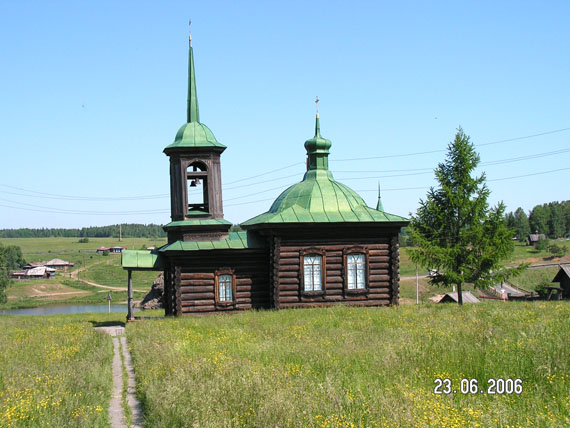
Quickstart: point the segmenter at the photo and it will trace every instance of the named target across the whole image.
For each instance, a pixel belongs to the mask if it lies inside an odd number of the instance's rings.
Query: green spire
[[[164,151],[168,156],[171,151],[176,150],[200,147],[218,147],[222,151],[227,147],[218,142],[210,129],[204,124],[200,123],[195,77],[192,42],[192,38],[190,34],[189,42],[188,88],[187,113],[187,121],[177,132],[174,142],[165,148]]]
[[[380,211],[384,211],[383,206],[381,199],[381,195],[380,182],[378,182],[378,199],[377,203],[376,210]]]
[[[304,145],[306,149],[308,158],[307,167],[308,170],[328,170],[328,160],[329,150],[332,144],[330,140],[323,138],[320,133],[320,124],[319,113],[316,114],[315,135],[313,138],[306,141]]]
[[[188,88],[187,111],[187,123],[195,122],[199,122],[199,111],[195,77],[194,63],[192,43],[192,38],[190,33],[189,40],[189,55],[188,78]]]

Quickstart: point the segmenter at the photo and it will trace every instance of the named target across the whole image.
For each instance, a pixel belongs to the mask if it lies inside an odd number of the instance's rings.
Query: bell
[[[197,185],[196,180],[192,180],[190,183],[190,187],[196,187]]]

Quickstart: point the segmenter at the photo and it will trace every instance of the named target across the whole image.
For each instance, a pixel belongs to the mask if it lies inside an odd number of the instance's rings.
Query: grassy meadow
[[[127,325],[127,334],[135,366],[138,394],[143,403],[147,427],[455,427],[570,427],[570,359],[567,354],[570,337],[570,304],[563,302],[506,303],[487,302],[477,305],[432,305],[372,308],[337,307],[294,310],[248,312],[238,314],[158,320]],[[477,379],[480,387],[486,390],[489,379],[522,379],[523,394],[433,394],[435,378],[448,378],[459,392],[461,379]]]
[[[0,316],[0,412],[0,427],[79,427],[108,427],[108,406],[112,387],[111,365],[113,350],[110,336],[94,331],[93,326],[110,321],[118,323],[124,319],[124,314],[85,314],[79,315],[44,316],[33,317],[25,316]]]

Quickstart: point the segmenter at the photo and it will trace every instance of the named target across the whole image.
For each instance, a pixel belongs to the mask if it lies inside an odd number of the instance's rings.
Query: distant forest
[[[53,228],[48,228],[32,229],[28,228],[14,229],[4,229],[0,230],[0,238],[33,238],[56,237],[73,237],[86,238],[109,237],[119,237],[119,225],[86,227],[79,229]],[[166,237],[166,232],[164,232],[161,225],[151,224],[146,225],[142,224],[122,224],[121,229],[122,237],[127,238],[157,238]]]
[[[523,209],[519,207],[516,211],[507,213],[505,217],[508,225],[516,230],[516,237],[520,240],[524,240],[528,234],[537,232],[546,235],[548,239],[553,239],[570,236],[570,201],[564,201],[560,202],[552,202],[545,204],[535,206],[527,215]]]
[[[505,214],[505,220],[508,226],[515,230],[515,235],[519,241],[524,241],[529,234],[537,232],[545,235],[549,239],[553,239],[566,237],[570,237],[570,201],[564,201],[560,202],[551,202],[535,206],[528,214],[520,207],[513,212],[509,212]],[[413,244],[409,236],[408,228],[403,228],[400,234],[400,246],[412,246]]]

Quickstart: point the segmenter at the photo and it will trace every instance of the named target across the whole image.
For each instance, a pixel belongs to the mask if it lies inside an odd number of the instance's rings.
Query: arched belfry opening
[[[186,191],[187,189],[187,211],[188,215],[209,213],[208,192],[208,173],[206,165],[198,160],[190,164],[187,168],[186,176],[187,182]]]

